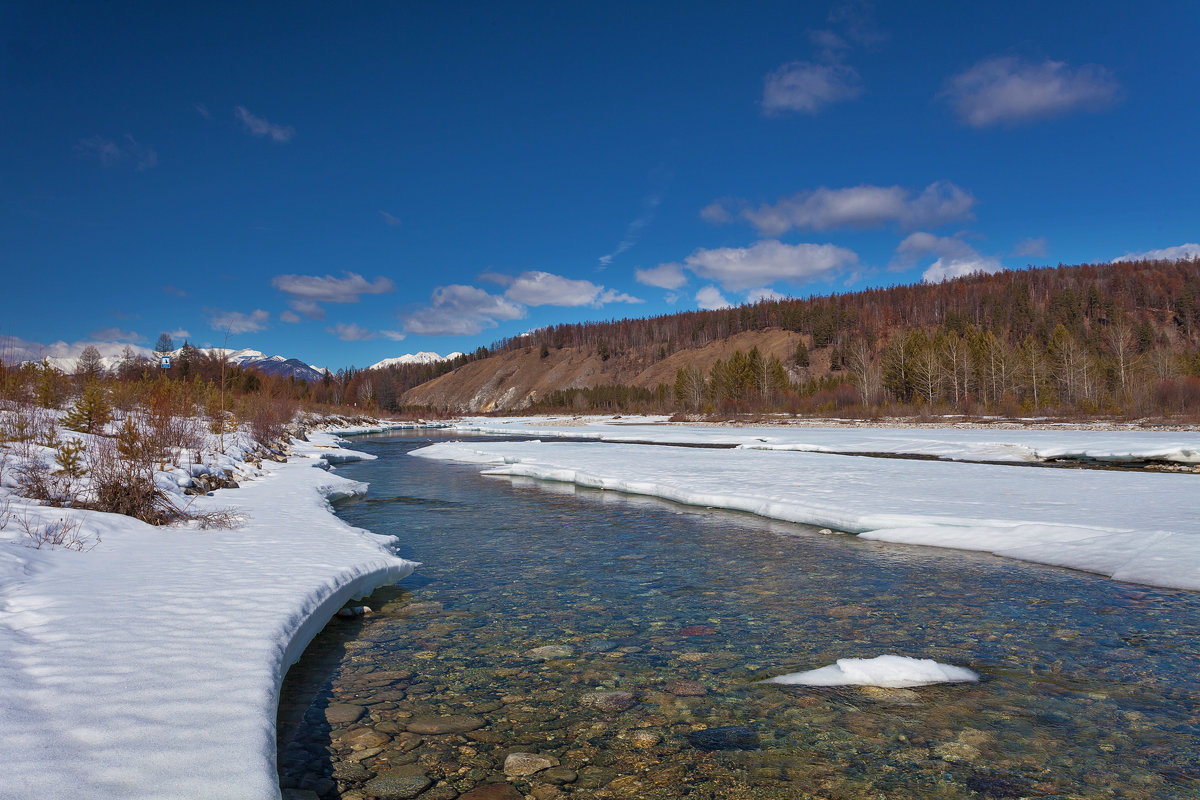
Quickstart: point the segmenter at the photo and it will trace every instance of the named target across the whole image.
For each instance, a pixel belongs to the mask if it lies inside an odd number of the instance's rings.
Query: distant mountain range
[[[407,354],[396,357],[384,359],[372,365],[366,369],[381,369],[389,367],[413,364],[430,364],[453,360],[464,355],[459,352],[453,352],[443,357],[436,353],[424,351],[413,354]]]
[[[244,369],[255,369],[266,375],[295,378],[308,381],[319,381],[324,375],[324,369],[305,363],[299,359],[276,355],[267,356],[262,352],[254,349],[224,350],[220,348],[196,348],[196,352],[202,356],[218,358],[224,353],[228,362]],[[405,364],[430,364],[450,360],[463,354],[451,353],[444,358],[433,352],[420,352],[382,360],[367,369],[378,369]],[[76,370],[77,358],[50,357],[46,359],[51,366],[65,373],[72,373]],[[101,356],[101,365],[107,371],[114,371],[121,362],[121,355]],[[175,363],[183,352],[180,348],[157,355],[170,356]]]

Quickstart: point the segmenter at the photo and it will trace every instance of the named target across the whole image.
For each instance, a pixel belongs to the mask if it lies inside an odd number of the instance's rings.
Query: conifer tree
[[[91,434],[100,433],[112,417],[112,407],[106,392],[99,383],[92,381],[86,387],[83,394],[62,420],[63,425],[70,429]]]

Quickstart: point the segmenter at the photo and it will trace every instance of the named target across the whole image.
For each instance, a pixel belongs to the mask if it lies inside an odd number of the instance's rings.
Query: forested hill
[[[898,403],[973,410],[1141,413],[1192,409],[1200,398],[1200,259],[1035,268],[969,276],[941,283],[896,286],[815,298],[771,300],[722,310],[685,312],[657,317],[554,326],[496,343],[453,371],[404,393],[401,403],[470,410],[566,407],[615,410],[819,410],[857,405],[869,410]]]

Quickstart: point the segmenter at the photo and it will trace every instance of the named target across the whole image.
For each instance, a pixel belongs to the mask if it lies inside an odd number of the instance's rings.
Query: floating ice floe
[[[839,659],[835,664],[808,671],[785,674],[761,682],[789,685],[822,686],[860,685],[890,688],[902,688],[954,682],[976,682],[980,679],[977,673],[967,668],[939,663],[931,659],[922,659],[893,655],[883,655],[868,659],[853,658]]]

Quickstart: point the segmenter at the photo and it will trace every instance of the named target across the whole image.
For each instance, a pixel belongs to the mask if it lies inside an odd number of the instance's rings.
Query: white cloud
[[[252,135],[261,137],[266,136],[279,143],[285,143],[291,140],[296,132],[292,126],[285,126],[272,123],[262,117],[255,115],[243,106],[235,106],[235,115]]]
[[[672,263],[665,263],[651,269],[637,269],[634,274],[637,282],[647,285],[670,290],[679,289],[687,283],[688,279],[678,264]]]
[[[624,303],[635,304],[644,303],[643,299],[612,289],[605,289],[597,298],[596,305],[601,305],[609,303]]]
[[[501,321],[520,319],[527,314],[524,307],[504,297],[492,295],[476,287],[464,285],[439,286],[433,291],[430,305],[415,311],[402,319],[405,333],[442,336],[479,334],[483,329],[494,327]]]
[[[487,278],[508,287],[503,295],[511,301],[528,306],[540,306],[544,305],[565,306],[601,305],[612,302],[637,303],[641,300],[583,279],[572,279],[542,271],[526,271],[515,277],[486,273]]]
[[[1013,252],[1016,257],[1031,257],[1040,258],[1046,256],[1048,244],[1046,237],[1026,237],[1017,242]]]
[[[314,302],[351,303],[358,302],[361,295],[368,294],[381,294],[394,291],[396,285],[387,277],[378,277],[372,283],[356,273],[344,271],[341,278],[336,278],[330,275],[314,276],[285,274],[274,277],[271,282],[273,287],[295,298],[306,299]]]
[[[558,306],[578,306],[595,304],[604,288],[589,281],[572,279],[550,273],[539,271],[525,271],[510,282],[504,294],[509,300],[529,306],[553,305]]]
[[[857,70],[844,64],[795,61],[783,65],[765,78],[762,105],[764,114],[773,115],[788,112],[815,114],[824,107],[837,102],[853,99],[864,91]]]
[[[966,71],[950,79],[939,96],[949,101],[962,122],[973,127],[984,127],[1000,124],[1014,124],[1052,117],[1078,111],[1099,111],[1109,108],[1119,100],[1120,86],[1105,67],[1093,64],[1073,68],[1064,62],[1048,60],[1036,63],[1013,57],[996,57],[981,61]]]
[[[198,102],[194,104],[194,108],[199,115],[205,119],[211,119],[212,115],[206,104]]]
[[[180,328],[169,332],[169,334],[172,338],[179,339],[187,339],[189,336],[189,332],[185,329]]]
[[[402,223],[401,219],[383,210],[378,211],[382,216],[386,224],[393,227],[400,226]]]
[[[291,310],[287,310],[280,313],[279,316],[280,321],[293,324],[301,322],[301,318],[300,315]]]
[[[180,298],[185,298],[189,296],[188,292],[178,287],[171,285],[162,286],[162,291]]]
[[[746,301],[753,304],[765,300],[778,300],[785,299],[787,296],[767,287],[760,287],[762,288],[752,289],[746,293]]]
[[[923,281],[935,283],[949,279],[977,273],[993,273],[1004,268],[997,258],[982,255],[959,237],[939,237],[926,232],[916,232],[904,239],[898,246],[892,263],[893,267],[905,269],[910,268],[931,257],[937,259],[922,272]]]
[[[893,223],[905,229],[932,227],[971,217],[971,210],[976,201],[973,195],[949,181],[938,181],[930,184],[918,194],[904,187],[865,185],[836,189],[821,187],[785,198],[773,205],[763,205],[756,209],[746,209],[740,214],[763,235],[778,236],[794,228],[821,231],[845,227],[866,229]]]
[[[378,335],[369,330],[360,326],[355,323],[339,323],[326,328],[327,332],[336,334],[341,341],[360,341],[374,338]]]
[[[103,341],[132,342],[137,342],[144,341],[145,337],[138,333],[130,331],[124,331],[116,327],[108,327],[93,331],[90,335],[93,339]]]
[[[806,244],[788,245],[775,240],[764,240],[745,248],[698,249],[686,258],[682,266],[702,278],[718,282],[728,291],[743,291],[770,284],[776,281],[800,282],[827,277],[841,268],[857,263],[857,255],[854,251],[830,244]]]
[[[293,299],[289,301],[289,305],[293,312],[297,312],[310,319],[315,320],[321,320],[325,319],[325,309],[315,301],[298,299]]]
[[[400,341],[406,338],[406,334],[400,331],[388,330],[380,330],[379,334],[383,337],[391,341]]]
[[[39,361],[43,358],[63,359],[70,363],[78,359],[84,349],[89,346],[95,347],[102,357],[120,357],[127,347],[140,356],[152,357],[153,353],[148,348],[119,341],[108,341],[92,339],[69,342],[61,340],[47,344],[22,339],[18,337],[0,335],[0,362],[10,364],[19,363],[23,361]],[[61,367],[70,369],[72,365],[60,363]]]
[[[1146,260],[1172,260],[1200,258],[1200,244],[1192,243],[1187,243],[1170,247],[1139,252],[1131,252],[1114,259],[1112,263]]]
[[[712,285],[708,285],[700,289],[696,294],[695,299],[699,308],[705,310],[714,310],[733,306],[721,293],[718,288]]]
[[[700,210],[699,215],[703,220],[712,224],[725,224],[733,220],[732,215],[725,205],[723,201],[714,201]]]
[[[156,151],[137,142],[132,135],[127,134],[119,142],[98,135],[87,139],[80,139],[75,146],[75,152],[84,157],[96,158],[104,167],[111,167],[126,161],[131,161],[139,172],[157,166],[158,158]]]
[[[259,309],[249,313],[230,311],[224,311],[217,309],[204,309],[208,315],[210,327],[214,330],[236,334],[261,331],[265,328],[269,320],[269,312]]]

